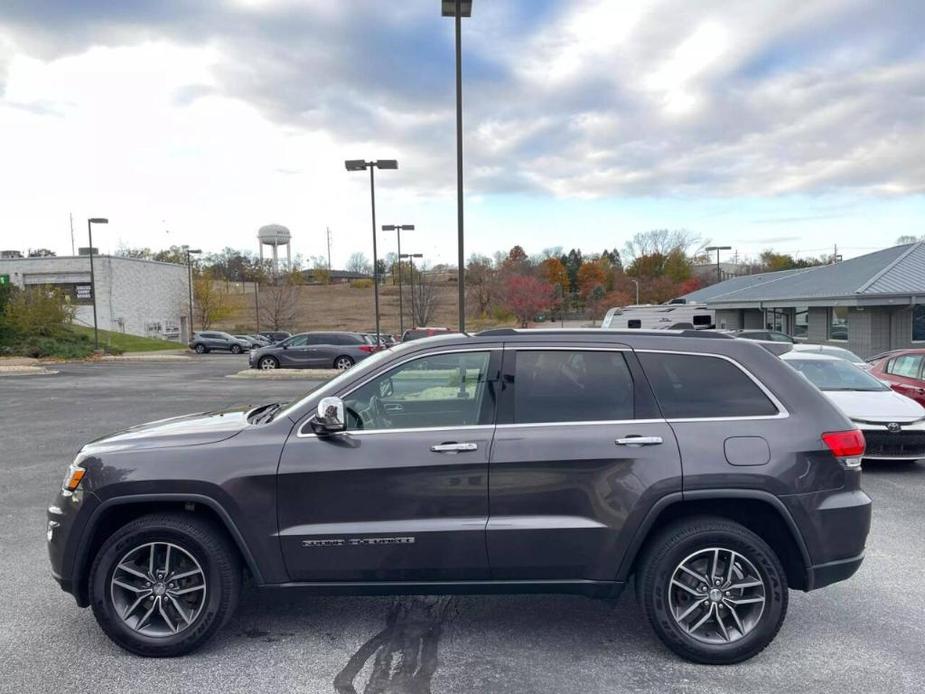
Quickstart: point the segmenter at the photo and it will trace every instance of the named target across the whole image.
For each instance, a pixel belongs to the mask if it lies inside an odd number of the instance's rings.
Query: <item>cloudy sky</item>
[[[476,0],[472,18],[464,21],[464,73],[467,255],[521,244],[531,253],[553,245],[594,250],[622,245],[632,234],[654,228],[684,228],[749,255],[766,248],[815,256],[838,244],[847,257],[890,244],[899,234],[925,235],[925,4],[920,0],[750,0],[746,1]],[[124,0],[3,0],[0,4],[0,247],[48,247],[61,254],[70,253],[69,213],[73,213],[78,245],[86,245],[86,217],[110,216],[95,240],[104,252],[123,246],[163,247],[186,242],[212,251],[227,246],[256,249],[256,229],[273,221],[291,227],[294,251],[307,256],[324,253],[324,229],[333,229],[335,266],[355,250],[371,253],[368,178],[344,171],[345,158],[398,158],[401,167],[377,177],[379,223],[416,223],[402,250],[423,252],[434,262],[455,260],[455,149],[452,21],[439,17],[439,0]],[[382,248],[392,251],[395,239],[383,233]]]

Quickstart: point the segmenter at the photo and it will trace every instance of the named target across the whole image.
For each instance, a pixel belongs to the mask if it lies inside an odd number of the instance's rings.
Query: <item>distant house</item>
[[[318,284],[322,282],[321,278],[316,276],[316,271],[327,275],[329,283],[336,284],[344,284],[355,280],[366,279],[372,279],[372,275],[358,272],[342,270],[324,270],[309,269],[303,271],[302,274],[305,282],[311,284]]]
[[[829,343],[847,347],[864,358],[891,349],[925,345],[925,242],[892,247],[834,264],[736,277],[687,294],[685,299],[705,303],[716,311],[716,327],[729,329],[752,328],[771,328],[812,343]]]

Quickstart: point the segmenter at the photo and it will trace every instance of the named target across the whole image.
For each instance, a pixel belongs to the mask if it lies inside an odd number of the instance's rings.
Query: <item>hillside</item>
[[[375,330],[373,288],[354,288],[347,284],[304,285],[297,288],[298,296],[294,324],[282,327],[291,332],[329,329],[370,332]],[[246,293],[244,287],[238,285],[237,291],[231,295],[234,311],[231,317],[211,327],[232,332],[254,331],[256,327],[254,297],[252,285],[248,285]],[[397,286],[383,285],[380,289],[380,316],[382,332],[397,334],[399,330],[399,294]],[[457,288],[454,282],[438,288],[438,305],[431,325],[455,327],[457,323]],[[498,321],[490,320],[469,319],[466,326],[476,329],[498,325]],[[406,287],[404,311],[405,315],[404,328],[410,327],[410,295]],[[261,316],[261,330],[270,329]]]

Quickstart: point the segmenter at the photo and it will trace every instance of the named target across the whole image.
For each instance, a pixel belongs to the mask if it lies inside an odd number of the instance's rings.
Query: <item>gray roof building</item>
[[[728,329],[774,329],[814,343],[832,343],[847,347],[864,357],[884,351],[912,346],[925,346],[925,243],[919,242],[888,248],[834,264],[738,277],[695,291],[685,296],[688,301],[701,302],[716,310],[716,325]]]

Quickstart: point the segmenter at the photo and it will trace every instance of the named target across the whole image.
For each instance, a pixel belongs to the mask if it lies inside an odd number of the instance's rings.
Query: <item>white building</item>
[[[93,256],[98,328],[105,330],[165,339],[186,339],[189,322],[189,288],[187,267],[183,265],[115,256]],[[89,255],[60,257],[0,258],[0,275],[8,275],[10,283],[20,287],[47,285],[58,287],[68,294],[76,307],[75,323],[93,327],[93,317]]]

